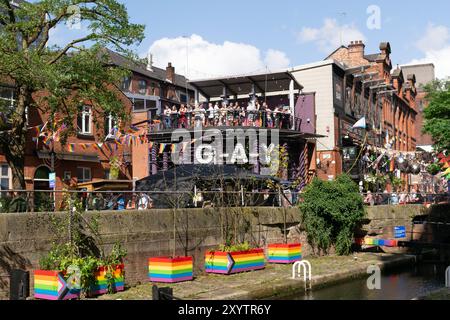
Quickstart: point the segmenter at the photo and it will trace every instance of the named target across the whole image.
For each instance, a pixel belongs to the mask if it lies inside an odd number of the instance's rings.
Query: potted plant
[[[113,293],[124,290],[124,267],[123,263],[126,253],[118,243],[114,245],[110,254],[106,255],[102,248],[101,238],[98,232],[99,223],[95,217],[90,221],[81,216],[82,204],[78,199],[69,197],[68,207],[73,209],[67,216],[67,222],[64,218],[52,220],[55,234],[59,235],[61,239],[55,240],[49,253],[40,259],[40,270],[34,271],[34,282],[35,295],[36,299],[55,300],[79,299],[82,294],[93,296],[106,293]],[[68,235],[65,234],[68,229]]]
[[[109,179],[112,180],[116,180],[119,178],[120,172],[120,162],[118,157],[117,156],[113,156],[110,160],[110,170]]]
[[[205,269],[206,273],[219,274],[223,274],[227,275],[250,271],[260,270],[265,268],[266,265],[265,260],[264,250],[259,248],[252,249],[248,243],[244,243],[239,245],[226,246],[222,246],[216,251],[210,251],[205,253]]]
[[[89,288],[88,295],[91,296],[96,296],[108,293],[116,293],[124,290],[124,281],[125,273],[123,261],[127,253],[121,246],[120,244],[116,243],[113,247],[110,255],[103,260],[99,261],[100,266],[98,266],[94,272],[93,281]]]
[[[295,243],[293,244],[269,244],[267,252],[268,259],[268,263],[277,264],[291,264],[301,260],[302,258],[302,245],[299,243]]]
[[[81,292],[81,288],[74,288],[68,285],[68,279],[65,275],[64,276],[65,272],[50,270],[34,270],[34,295],[36,299],[47,300],[70,300],[79,299]]]
[[[175,283],[193,280],[193,257],[178,257],[174,258],[168,257],[156,257],[148,259],[148,277],[151,282],[170,283]]]

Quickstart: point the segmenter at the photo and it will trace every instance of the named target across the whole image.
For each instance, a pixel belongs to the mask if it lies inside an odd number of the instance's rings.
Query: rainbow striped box
[[[365,238],[364,242],[366,246],[367,245],[372,246],[376,245],[376,241],[375,240],[377,239],[369,238]]]
[[[79,299],[82,290],[68,289],[67,286],[66,280],[64,277],[63,272],[56,271],[34,270],[34,296],[36,299],[49,300],[68,300]]]
[[[302,258],[302,244],[270,244],[268,247],[268,263],[279,264],[291,264],[301,260]]]
[[[264,269],[266,265],[264,251],[263,249],[256,249],[242,252],[230,252],[232,253],[218,251],[214,252],[206,252],[205,257],[205,269],[206,273],[219,274],[226,274],[226,275],[258,270]]]
[[[385,240],[385,246],[388,247],[397,247],[398,245],[398,241],[394,240]]]
[[[148,261],[148,277],[151,282],[166,283],[175,283],[193,280],[193,257],[180,257],[176,258],[164,257],[159,257],[157,258],[150,258]]]
[[[94,285],[92,285],[89,291],[88,296],[96,296],[106,294],[108,293],[108,289],[107,268],[105,267],[100,267],[95,273],[95,277],[96,281]],[[113,277],[111,284],[112,286],[112,290],[114,293],[124,291],[124,265],[120,265],[115,268],[112,275]]]

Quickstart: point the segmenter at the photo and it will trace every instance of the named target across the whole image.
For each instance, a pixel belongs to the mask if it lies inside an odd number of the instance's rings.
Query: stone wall
[[[289,241],[300,241],[304,243],[306,239],[297,229],[300,220],[299,209],[247,208],[243,209],[187,209],[177,211],[176,255],[193,255],[195,263],[195,272],[200,272],[203,268],[205,251],[216,247],[222,243],[222,239],[227,233],[232,235],[236,232],[238,241],[246,241],[263,246],[267,243],[283,242],[284,217],[286,214],[286,224],[289,234]],[[125,263],[127,285],[133,285],[147,281],[147,261],[149,257],[172,255],[174,238],[173,225],[173,210],[150,210],[152,211],[108,212],[101,212],[99,223],[104,248],[107,253],[115,242],[121,242],[128,253]],[[39,259],[50,249],[52,241],[55,237],[52,219],[53,214],[39,214],[0,214],[0,298],[7,298],[9,291],[9,272],[15,268],[30,270],[39,268]],[[86,213],[86,219],[98,215],[98,213]],[[57,218],[64,218],[66,214],[58,213]],[[307,246],[304,251],[309,252]]]
[[[182,209],[177,212],[176,222],[176,255],[189,255],[194,257],[196,273],[203,271],[204,255],[206,250],[216,248],[228,234],[240,242],[246,241],[264,247],[267,243],[282,242],[284,238],[283,233],[285,222],[290,242],[299,241],[303,244],[304,257],[311,254],[311,248],[307,245],[306,236],[301,227],[301,215],[298,209],[258,208],[230,209],[216,209]],[[128,253],[126,260],[126,285],[133,285],[147,281],[147,261],[149,257],[160,256],[171,256],[174,240],[173,224],[174,218],[172,209],[144,211],[85,213],[86,218],[99,216],[100,231],[105,251],[109,250],[115,242],[122,242]],[[50,248],[55,235],[52,221],[55,214],[36,214],[0,214],[0,298],[7,298],[9,293],[9,272],[14,268],[33,270],[39,267],[39,260]],[[449,228],[421,225],[413,225],[412,221],[417,219],[441,221],[445,220],[450,222],[450,206],[446,205],[434,207],[430,210],[418,205],[411,206],[384,206],[368,208],[368,215],[363,228],[364,233],[382,238],[393,237],[393,226],[404,225],[414,234],[414,239],[423,239],[433,233],[442,237],[449,234]],[[67,214],[59,213],[55,217],[64,218]]]

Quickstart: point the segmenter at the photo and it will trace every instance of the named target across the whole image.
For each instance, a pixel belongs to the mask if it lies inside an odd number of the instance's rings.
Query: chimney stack
[[[360,59],[364,58],[365,46],[363,42],[364,41],[351,41],[350,45],[348,46],[350,58],[356,58]]]
[[[147,70],[149,71],[153,71],[153,56],[149,51],[147,58]]]
[[[171,62],[169,62],[167,67],[166,68],[166,80],[168,80],[172,83],[176,82],[175,81],[175,68],[173,67]]]

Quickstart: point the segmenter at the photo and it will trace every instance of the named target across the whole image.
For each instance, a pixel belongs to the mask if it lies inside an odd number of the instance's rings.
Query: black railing
[[[279,129],[301,131],[302,119],[294,116],[289,113],[284,113],[280,112],[275,114],[262,111],[246,111],[241,113],[230,112],[225,116],[215,114],[211,117],[207,112],[193,112],[182,114],[178,113],[171,115],[166,115],[162,114],[158,119],[152,121],[152,131],[156,132],[164,130],[187,129],[192,129],[202,127],[252,127],[272,129]]]

